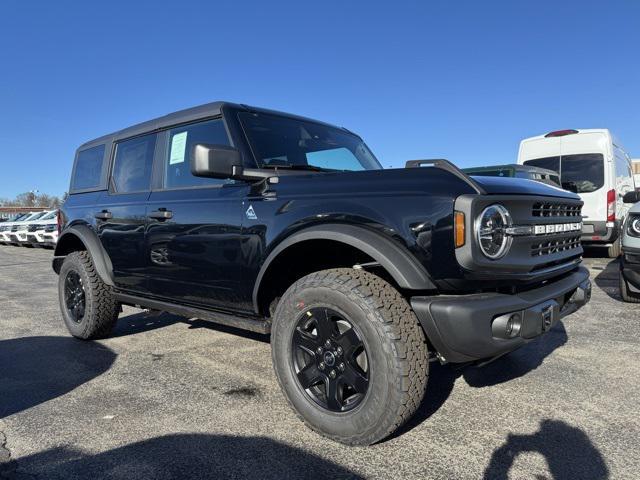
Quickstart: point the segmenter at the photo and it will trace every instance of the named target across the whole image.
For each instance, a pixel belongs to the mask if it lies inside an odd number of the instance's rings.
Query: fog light
[[[522,324],[522,314],[519,312],[502,315],[495,318],[492,323],[492,335],[497,338],[502,338],[506,339],[513,338],[519,335]]]

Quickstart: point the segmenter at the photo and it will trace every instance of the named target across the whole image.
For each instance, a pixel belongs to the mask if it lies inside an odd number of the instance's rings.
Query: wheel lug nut
[[[324,352],[323,351],[322,347],[318,347],[316,351],[317,354],[320,355]]]
[[[326,348],[330,348],[331,347],[331,343],[330,340],[326,340],[325,345]]]
[[[344,371],[345,367],[345,364],[344,363],[340,363],[338,366],[339,370]]]
[[[342,355],[343,351],[342,347],[338,346],[336,350],[337,355]]]
[[[333,380],[336,376],[336,372],[335,370],[331,370],[329,374],[329,375]]]
[[[325,369],[325,365],[324,362],[320,362],[319,367],[320,370],[324,370]]]

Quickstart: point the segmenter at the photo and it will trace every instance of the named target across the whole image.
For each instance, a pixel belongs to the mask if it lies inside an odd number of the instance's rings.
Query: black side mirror
[[[242,159],[239,151],[233,147],[222,145],[196,144],[193,148],[190,161],[191,172],[194,176],[224,179],[234,178],[237,174],[237,172],[242,170]]]
[[[630,191],[626,193],[625,193],[623,197],[623,202],[628,204],[632,204],[637,203],[640,199],[640,192],[636,191]]]

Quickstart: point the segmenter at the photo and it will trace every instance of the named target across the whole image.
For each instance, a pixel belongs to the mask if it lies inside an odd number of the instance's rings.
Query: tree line
[[[25,192],[19,194],[13,199],[0,198],[0,206],[7,207],[36,207],[59,208],[68,195],[66,193],[61,197],[44,193]]]

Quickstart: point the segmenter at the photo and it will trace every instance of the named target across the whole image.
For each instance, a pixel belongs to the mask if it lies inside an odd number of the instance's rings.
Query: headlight
[[[628,231],[630,235],[640,237],[640,216],[632,216],[634,217],[630,217]]]
[[[476,232],[478,243],[483,254],[490,259],[495,260],[504,256],[508,251],[512,242],[512,238],[506,234],[506,229],[512,225],[511,217],[507,209],[501,205],[496,204],[485,208],[476,221]]]

